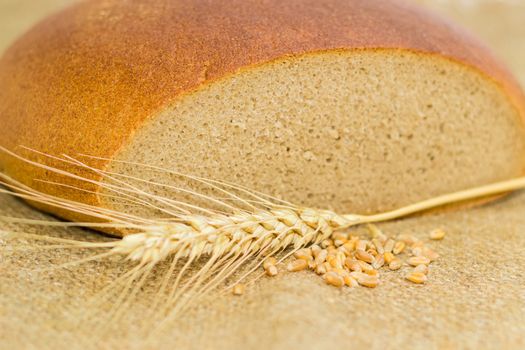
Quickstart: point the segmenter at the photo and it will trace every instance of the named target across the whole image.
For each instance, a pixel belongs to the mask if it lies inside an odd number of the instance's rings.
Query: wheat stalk
[[[341,215],[331,211],[306,208],[285,208],[275,207],[268,210],[260,210],[252,214],[246,213],[231,216],[221,215],[212,217],[200,216],[182,217],[180,223],[152,227],[149,231],[124,237],[114,249],[115,253],[124,254],[131,260],[147,262],[164,260],[170,255],[181,251],[184,257],[228,251],[255,251],[268,247],[275,249],[285,248],[291,246],[298,249],[309,244],[316,244],[328,238],[335,232],[357,225],[382,222],[397,219],[445,205],[525,188],[525,177],[440,196],[420,202],[392,211],[368,216],[351,214]],[[186,247],[181,243],[191,240],[190,247]],[[256,241],[261,243],[251,245]]]

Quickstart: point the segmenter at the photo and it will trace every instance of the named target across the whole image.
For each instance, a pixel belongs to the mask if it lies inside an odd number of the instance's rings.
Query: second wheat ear
[[[149,218],[68,200],[37,191],[0,172],[0,182],[11,189],[0,189],[0,193],[7,193],[17,197],[89,216],[104,222],[72,222],[38,221],[21,218],[2,218],[3,221],[49,226],[78,226],[82,227],[127,229],[135,232],[117,240],[101,242],[89,242],[42,236],[7,233],[12,238],[29,237],[52,244],[49,248],[68,248],[104,250],[95,256],[59,266],[63,267],[115,256],[123,256],[137,265],[111,284],[116,288],[107,288],[107,293],[116,293],[114,307],[108,315],[109,322],[123,315],[126,305],[144,284],[158,264],[168,261],[169,267],[159,285],[159,295],[165,295],[165,300],[155,299],[152,309],[162,315],[175,315],[187,308],[191,301],[230,280],[237,271],[245,271],[233,284],[237,284],[262,265],[266,257],[284,253],[282,260],[305,246],[322,242],[337,232],[353,226],[397,219],[441,206],[503,193],[525,188],[525,177],[436,197],[389,212],[373,215],[339,214],[332,211],[301,207],[233,184],[178,174],[217,189],[234,203],[241,203],[237,206],[224,200],[193,192],[199,198],[213,200],[214,204],[224,204],[224,210],[201,208],[191,203],[185,203],[146,192],[127,182],[127,178],[92,168],[72,157],[54,158],[94,172],[115,184],[95,182],[110,191],[117,197],[142,205],[158,208],[157,203],[162,203],[168,207],[163,212],[171,214],[168,219]],[[67,177],[94,182],[67,171],[31,161],[7,150],[1,150],[21,160]],[[191,269],[198,259],[199,269]]]

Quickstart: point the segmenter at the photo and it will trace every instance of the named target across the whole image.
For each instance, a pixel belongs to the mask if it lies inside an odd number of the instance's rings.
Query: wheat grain
[[[289,263],[287,267],[287,270],[291,272],[296,272],[304,270],[308,268],[308,264],[307,261],[300,259],[296,260],[295,260]]]
[[[304,248],[295,252],[294,255],[297,259],[300,259],[308,261],[313,259],[313,257],[311,249]]]
[[[372,241],[373,245],[375,246],[375,250],[376,250],[378,254],[384,254],[385,251],[384,248],[383,244],[380,239],[376,238],[375,237]]]
[[[394,259],[395,257],[391,252],[388,252],[384,253],[384,260],[386,264],[390,264]]]
[[[344,259],[339,255],[329,255],[327,258],[327,260],[334,269],[342,269],[344,263]]]
[[[360,239],[356,241],[355,248],[356,251],[366,251],[368,244],[366,240],[362,240]]]
[[[384,266],[385,262],[384,256],[382,255],[377,255],[372,264],[373,268],[378,269],[379,269]]]
[[[243,284],[238,284],[234,286],[233,291],[232,289],[233,294],[238,296],[243,295],[246,289],[246,286]]]
[[[265,269],[271,266],[275,266],[278,263],[276,258],[274,257],[269,257],[265,259],[263,263],[263,268]]]
[[[406,244],[404,241],[399,241],[395,243],[393,250],[393,254],[396,255],[400,254],[404,251]]]
[[[373,257],[374,259],[377,255],[378,257],[378,253],[376,249],[371,248],[367,250],[366,253],[367,253]]]
[[[351,254],[355,249],[355,241],[349,241],[342,246],[346,254]]]
[[[278,274],[278,270],[276,266],[272,265],[271,265],[266,268],[266,273],[269,277],[273,277],[277,275]]]
[[[332,271],[333,269],[333,268],[328,262],[324,262],[322,265],[326,273],[327,272]]]
[[[317,244],[312,244],[310,248],[312,252],[313,257],[316,258],[317,258],[318,254],[322,251],[322,248]]]
[[[400,260],[399,259],[395,259],[391,261],[388,266],[389,266],[389,269],[393,271],[398,270],[401,268],[402,264]]]
[[[308,265],[308,268],[312,270],[315,270],[316,266],[317,268],[317,263],[316,265],[315,260],[311,259],[307,261]]]
[[[362,270],[361,265],[355,260],[350,257],[347,257],[345,260],[345,266],[351,271],[356,271],[361,272]]]
[[[375,276],[367,275],[361,275],[357,280],[357,282],[361,285],[365,287],[371,288],[375,288],[377,287],[379,283],[379,279]]]
[[[385,243],[384,246],[384,252],[386,253],[390,253],[392,252],[394,247],[395,241],[389,238]]]
[[[318,252],[316,257],[315,258],[315,262],[318,266],[319,265],[323,264],[326,260],[328,256],[328,251],[325,249],[323,249]]]
[[[354,287],[358,286],[358,282],[352,277],[351,277],[349,273],[347,274],[345,274],[343,278],[344,280],[345,285],[349,287]]]
[[[407,261],[408,264],[412,266],[425,265],[426,265],[430,264],[431,260],[423,256],[415,256],[410,258]]]
[[[372,263],[374,261],[374,257],[372,255],[365,251],[360,249],[358,249],[355,254],[356,258],[360,260],[368,263]]]
[[[371,265],[366,262],[359,260],[358,262],[361,268],[361,271],[367,274],[374,274],[376,270]]]
[[[337,273],[333,271],[331,272],[326,273],[325,278],[326,283],[328,284],[339,288],[343,286],[344,285],[344,281],[342,277]]]
[[[321,242],[321,247],[325,249],[326,249],[331,246],[333,246],[333,243],[331,239],[326,239]]]
[[[277,275],[278,273],[277,267],[275,265],[277,264],[277,260],[273,257],[270,257],[266,259],[263,264],[263,268],[268,276],[273,277]]]
[[[426,275],[424,273],[418,272],[411,272],[407,274],[405,278],[411,282],[418,284],[424,284],[427,280],[428,279]]]
[[[431,231],[429,235],[429,238],[433,240],[440,240],[444,239],[444,238],[446,234],[444,230],[440,229],[436,229],[436,230]]]
[[[365,273],[357,271],[353,271],[348,274],[357,281],[358,279],[363,277],[364,276],[368,276]]]
[[[316,269],[315,267],[315,272],[319,275],[323,275],[327,273],[327,270],[325,266],[323,265],[325,264],[319,264],[321,265],[317,265]]]

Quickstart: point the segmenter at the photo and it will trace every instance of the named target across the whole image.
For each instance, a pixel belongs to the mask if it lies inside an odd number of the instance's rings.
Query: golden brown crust
[[[143,123],[182,95],[239,70],[287,56],[329,50],[378,49],[402,49],[443,56],[477,69],[498,83],[512,100],[521,114],[525,116],[525,99],[518,85],[502,64],[481,44],[460,29],[420,9],[395,1],[369,0],[216,0],[140,0],[125,2],[117,0],[82,2],[41,22],[8,50],[0,62],[0,141],[10,149],[20,144],[51,154],[66,153],[72,155],[83,153],[112,158]],[[53,192],[49,186],[32,182],[33,177],[43,177],[44,173],[5,156],[0,156],[0,167],[34,187]],[[96,204],[98,199],[92,194],[81,199]],[[95,166],[103,168],[107,163],[101,160]],[[79,195],[71,192],[72,198]]]

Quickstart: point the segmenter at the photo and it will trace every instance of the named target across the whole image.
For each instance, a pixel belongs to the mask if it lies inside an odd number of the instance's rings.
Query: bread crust
[[[260,65],[283,58],[333,50],[405,50],[434,55],[461,63],[495,81],[518,109],[521,116],[525,116],[525,99],[519,85],[508,71],[485,46],[460,28],[419,8],[397,1],[367,0],[176,0],[140,0],[130,1],[111,0],[82,2],[44,20],[16,42],[0,60],[0,139],[3,145],[11,149],[22,145],[50,154],[87,154],[112,159],[142,125],[178,99],[217,80]],[[99,206],[100,199],[96,193],[83,193],[36,182],[34,178],[59,178],[9,156],[0,155],[0,166],[10,175],[39,190]],[[100,160],[91,164],[102,170],[110,161]],[[31,154],[32,160],[50,162],[42,156]],[[75,219],[76,215],[58,212],[62,216]],[[98,192],[98,185],[89,185],[87,189]],[[65,167],[68,171],[79,172],[73,165]],[[97,180],[101,177],[90,175]]]

